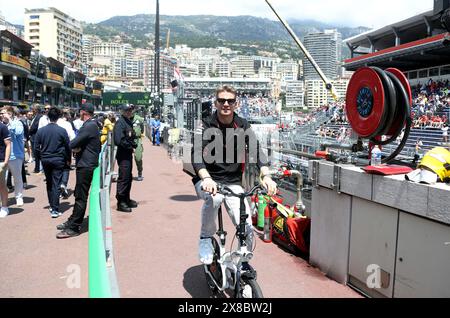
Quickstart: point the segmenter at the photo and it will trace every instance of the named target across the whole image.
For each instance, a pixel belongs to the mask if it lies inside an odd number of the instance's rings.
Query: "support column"
[[[399,32],[397,28],[393,27],[391,27],[392,30],[395,35],[396,39],[395,42],[395,46],[397,46],[401,45],[401,40]]]
[[[0,99],[4,99],[4,92],[3,79],[4,81],[3,76],[3,75],[4,74],[0,73]]]
[[[19,101],[19,88],[18,77],[15,75],[13,75],[12,78],[12,98],[13,96],[12,100],[15,101]]]

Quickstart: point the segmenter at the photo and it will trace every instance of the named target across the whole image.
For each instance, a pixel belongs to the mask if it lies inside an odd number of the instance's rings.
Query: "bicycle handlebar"
[[[219,193],[226,196],[229,195],[239,198],[243,196],[244,197],[248,197],[253,196],[259,189],[262,193],[267,195],[267,193],[263,187],[262,185],[258,185],[253,188],[249,192],[245,192],[241,194],[238,194],[233,191],[227,186],[221,185],[223,184],[217,184],[218,193]]]

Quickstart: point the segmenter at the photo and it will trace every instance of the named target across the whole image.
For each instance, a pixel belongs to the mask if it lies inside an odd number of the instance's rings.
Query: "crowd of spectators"
[[[412,113],[414,121],[413,127],[425,129],[428,128],[434,128],[441,129],[448,125],[450,108],[450,87],[449,80],[443,81],[434,81],[431,79],[426,83],[417,85],[412,87],[413,99],[413,111]]]
[[[32,172],[49,180],[49,176],[46,171],[41,152],[38,146],[38,133],[50,124],[49,111],[53,110],[53,116],[57,116],[55,124],[64,129],[68,137],[67,144],[76,138],[84,123],[80,117],[80,114],[69,108],[53,108],[49,105],[43,106],[36,104],[29,110],[10,106],[6,106],[0,109],[0,158],[0,174],[4,175],[6,183],[0,182],[0,191],[2,195],[2,208],[0,212],[0,217],[6,217],[9,213],[7,197],[7,191],[14,192],[16,206],[20,207],[24,206],[23,193],[28,188],[27,175]],[[102,138],[105,133],[106,128],[111,128],[104,123],[114,123],[116,115],[112,114],[99,114],[94,118]],[[59,195],[65,199],[69,198],[68,182],[70,169],[68,164],[63,170],[58,187]],[[61,214],[56,207],[51,207],[51,217],[58,218]],[[40,139],[49,137],[43,135]],[[34,163],[34,169],[30,166]],[[10,150],[6,151],[7,145]]]

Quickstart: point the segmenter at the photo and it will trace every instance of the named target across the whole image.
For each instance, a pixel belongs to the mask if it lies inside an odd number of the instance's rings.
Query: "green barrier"
[[[105,247],[102,225],[100,205],[100,166],[94,172],[90,195],[89,208],[89,298],[112,298],[109,277],[107,271]]]

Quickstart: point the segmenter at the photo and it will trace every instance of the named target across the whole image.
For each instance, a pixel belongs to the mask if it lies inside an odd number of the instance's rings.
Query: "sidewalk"
[[[133,182],[132,198],[141,204],[130,214],[116,212],[115,185],[113,185],[111,203],[113,219],[113,239],[118,281],[122,297],[179,298],[187,298],[210,297],[210,292],[207,287],[202,266],[200,266],[197,257],[198,242],[200,227],[200,210],[202,202],[198,201],[190,177],[182,171],[182,164],[170,161],[164,148],[150,146],[149,142],[145,140],[144,167],[144,182]],[[358,293],[329,279],[315,269],[310,267],[306,261],[285,252],[274,244],[265,244],[258,238],[255,259],[251,262],[258,272],[258,280],[266,298],[334,298],[361,297]],[[225,213],[225,229],[229,232],[228,241],[230,244],[235,231]]]
[[[11,214],[6,218],[0,220],[0,298],[26,298],[31,297],[54,298],[75,298],[88,296],[88,237],[87,233],[69,240],[56,240],[56,226],[66,221],[71,214],[74,200],[73,194],[68,200],[61,200],[61,211],[65,214],[57,219],[51,219],[49,211],[44,176],[38,176],[32,173],[28,178],[29,190],[24,190],[24,200],[25,204],[23,208],[10,207]],[[70,189],[74,190],[75,174],[72,170],[69,185]],[[10,204],[15,204],[14,193],[10,193]],[[33,172],[34,163],[28,166],[28,171]],[[80,285],[77,289],[77,281],[78,276]]]

